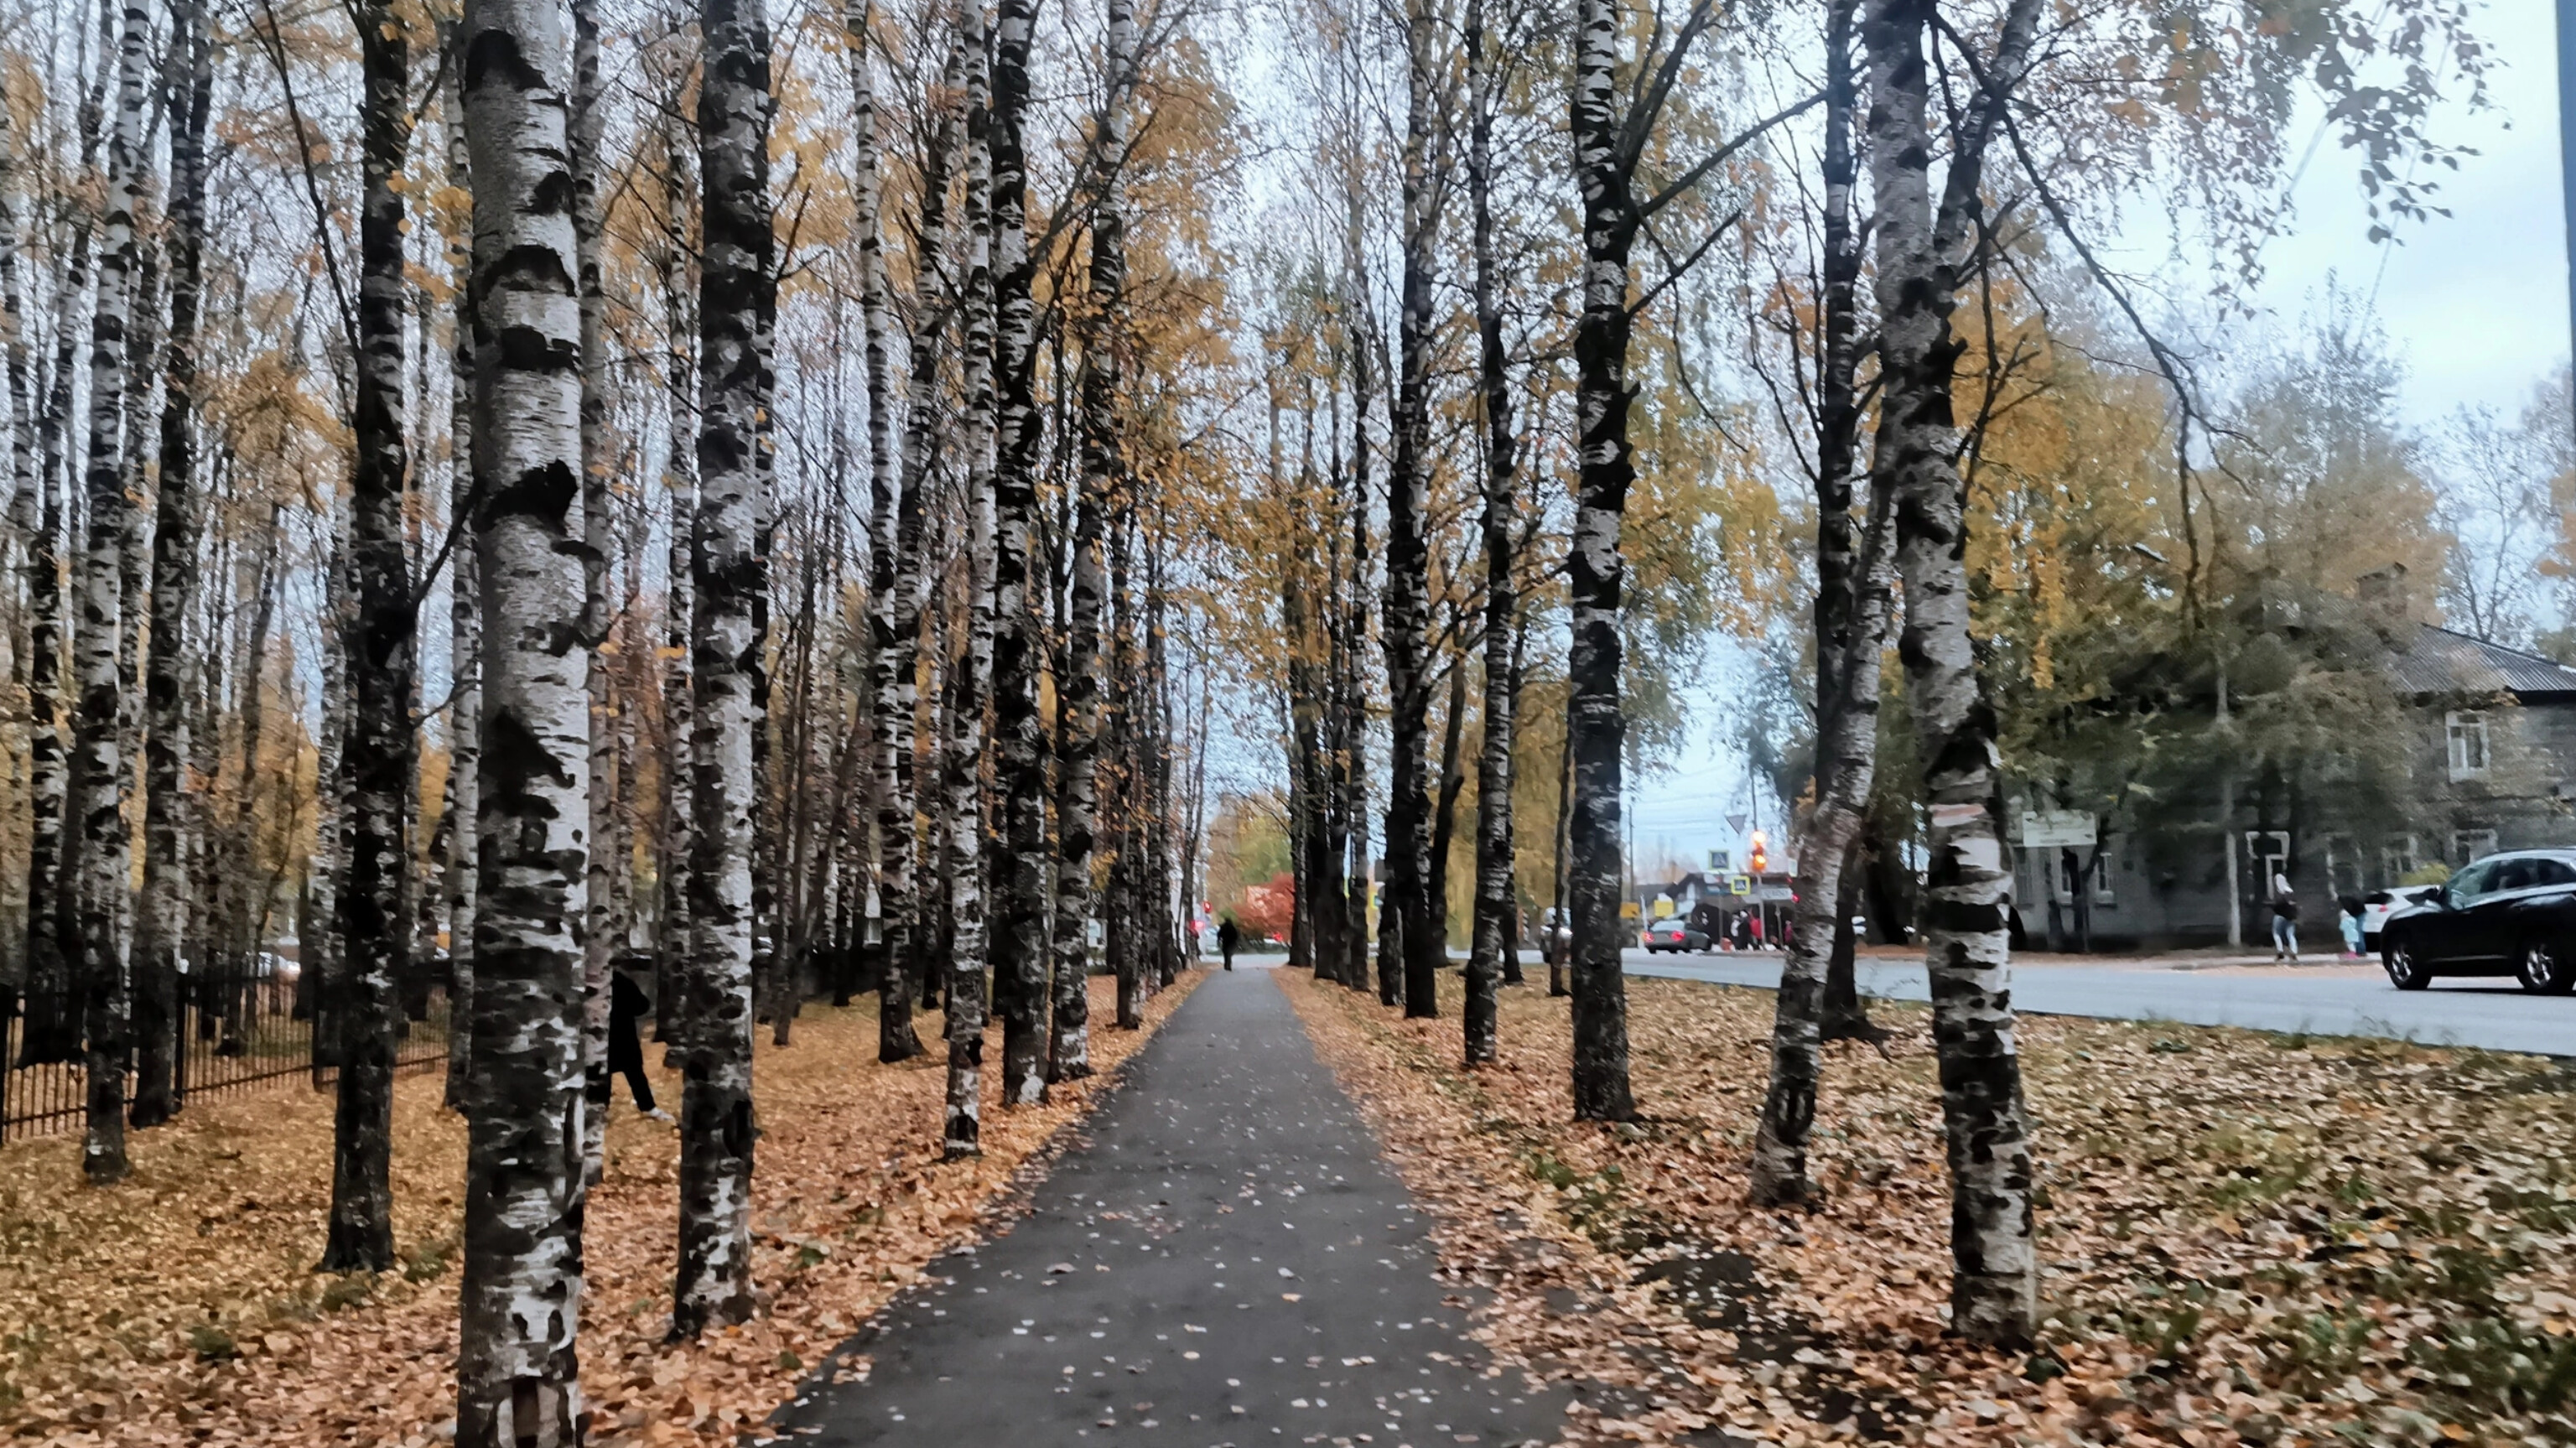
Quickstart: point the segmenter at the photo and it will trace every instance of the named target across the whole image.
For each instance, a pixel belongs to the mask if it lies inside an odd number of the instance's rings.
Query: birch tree
[[[1030,609],[1037,478],[1043,419],[1036,398],[1036,325],[1033,286],[1037,262],[1027,238],[1028,165],[1024,132],[1031,88],[1030,57],[1038,0],[1000,0],[995,27],[990,130],[993,252],[996,326],[993,372],[998,391],[992,566],[994,740],[996,776],[1003,817],[993,962],[1004,1027],[1001,1099],[1008,1105],[1036,1104],[1046,1098],[1048,959],[1045,944],[1046,797],[1038,681],[1041,656]]]
[[[601,42],[597,0],[572,0],[574,79],[569,128],[581,322],[582,374],[581,419],[585,597],[582,630],[589,657],[585,683],[588,727],[587,860],[584,976],[585,1172],[594,1186],[601,1172],[611,1084],[607,1061],[613,952],[614,873],[625,866],[610,850],[617,806],[616,737],[610,669],[600,647],[607,642],[611,613],[607,594],[617,531],[611,508],[608,415],[610,387],[602,274],[601,153],[605,106],[600,80]]]
[[[766,688],[762,605],[768,585],[763,414],[773,391],[762,329],[774,306],[773,237],[768,165],[770,40],[764,0],[705,0],[700,12],[702,55],[699,115],[702,226],[698,458],[701,492],[693,553],[693,830],[690,919],[694,945],[687,986],[680,1178],[680,1250],[672,1330],[683,1337],[744,1320],[752,1313],[750,1189],[755,1131],[752,1094],[752,834],[756,808],[752,742],[768,726],[757,706]]]
[[[69,498],[69,441],[79,338],[78,305],[87,291],[96,235],[88,208],[73,208],[69,238],[54,269],[53,353],[32,439],[22,430],[18,446],[38,456],[40,545],[29,552],[30,638],[29,644],[31,829],[28,880],[28,1013],[22,1028],[21,1065],[79,1060],[82,1047],[80,892],[76,854],[79,839],[71,789],[76,765],[67,726],[77,727],[81,684],[65,680],[64,560],[53,551],[65,537]],[[118,66],[103,62],[81,93],[76,112],[80,173],[94,169],[105,134],[106,89]],[[113,0],[101,0],[99,31],[104,49],[119,10]]]
[[[24,650],[12,648],[15,682],[27,691],[27,741],[30,820],[27,868],[23,881],[27,914],[19,964],[30,1005],[52,998],[63,989],[63,967],[55,918],[61,807],[62,741],[57,712],[60,687],[60,558],[56,542],[60,526],[52,473],[45,467],[40,432],[37,368],[28,335],[25,268],[21,252],[27,235],[13,198],[19,151],[7,76],[0,76],[0,245],[0,312],[5,312],[6,371],[12,422],[10,524],[19,552],[27,621]],[[30,1016],[18,1060],[0,1059],[0,1071],[36,1063],[54,1046],[42,1040],[44,1021]]]
[[[857,160],[853,183],[853,225],[858,245],[860,304],[867,417],[869,518],[866,637],[871,699],[868,722],[868,880],[863,914],[879,928],[878,948],[891,941],[884,868],[890,843],[886,833],[892,778],[891,646],[896,575],[896,518],[900,488],[893,416],[894,390],[890,355],[891,305],[883,253],[880,170],[881,148],[872,56],[873,0],[850,0],[843,13],[854,102],[852,129]],[[890,954],[880,953],[880,1061],[900,1060],[917,1050],[907,1010],[896,1016]]]
[[[1856,376],[1861,348],[1855,301],[1863,254],[1851,211],[1858,171],[1851,132],[1860,103],[1852,69],[1854,0],[1829,0],[1826,13],[1821,284],[1816,361],[1818,397],[1816,418],[1817,588],[1812,621],[1817,654],[1815,802],[1799,839],[1794,921],[1777,1002],[1771,1081],[1753,1155],[1750,1194],[1757,1202],[1779,1205],[1805,1201],[1815,1190],[1805,1174],[1805,1148],[1814,1119],[1828,969],[1849,928],[1844,881],[1875,784],[1879,682],[1887,617],[1893,480],[1874,490],[1867,513],[1867,533],[1855,549],[1853,477],[1862,410]]]
[[[664,796],[659,835],[661,890],[655,1008],[659,1040],[677,1046],[684,1021],[680,1001],[691,949],[689,866],[694,847],[693,782],[687,761],[694,737],[690,651],[694,606],[691,564],[698,486],[695,452],[696,422],[697,244],[694,146],[674,117],[692,65],[678,54],[669,61],[662,120],[655,132],[665,162],[663,236],[656,263],[667,349],[663,364],[668,441],[664,485],[668,501],[663,676],[661,682],[665,751],[660,775]]]
[[[449,415],[450,527],[459,534],[452,548],[458,560],[450,573],[449,652],[452,696],[448,714],[449,763],[445,810],[451,818],[446,876],[449,966],[449,1047],[443,1100],[450,1110],[466,1110],[475,979],[481,737],[483,728],[480,577],[472,535],[478,513],[473,464],[476,372],[474,347],[473,220],[470,212],[448,233],[447,260],[455,290],[450,355]],[[471,196],[472,168],[462,95],[462,28],[451,24],[443,37],[442,121],[447,145],[446,177],[454,191]]]
[[[87,1114],[82,1157],[84,1176],[95,1185],[121,1181],[128,1171],[124,1137],[130,1010],[119,924],[128,883],[129,839],[122,811],[121,713],[126,689],[119,670],[123,562],[130,511],[121,448],[131,280],[139,259],[134,207],[144,165],[145,69],[150,38],[149,14],[142,0],[124,0],[117,46],[116,118],[107,148],[98,287],[90,332],[88,431],[84,478],[88,515],[79,586],[81,613],[75,640],[78,689],[68,813],[77,827],[76,856],[69,874],[83,1009]]]
[[[384,1271],[394,1263],[390,1170],[393,1067],[398,1023],[397,983],[407,975],[411,929],[402,904],[409,863],[403,820],[415,746],[410,716],[415,608],[406,545],[405,499],[408,465],[403,428],[405,308],[403,178],[411,135],[408,32],[390,4],[370,2],[355,9],[362,66],[362,166],[351,519],[357,598],[346,650],[352,713],[342,759],[349,811],[345,881],[336,894],[342,987],[332,1008],[339,1041],[332,1207],[321,1267],[328,1271]]]
[[[1434,18],[1425,0],[1412,0],[1404,12],[1407,106],[1401,156],[1401,275],[1398,308],[1398,352],[1389,477],[1384,630],[1391,745],[1385,852],[1389,865],[1386,899],[1401,963],[1398,995],[1408,1018],[1435,1018],[1437,970],[1446,958],[1446,921],[1433,920],[1429,881],[1431,842],[1426,792],[1428,689],[1424,635],[1428,625],[1428,553],[1424,533],[1430,467],[1431,377],[1438,236],[1447,187]],[[1381,978],[1387,978],[1391,965],[1381,960]]]
[[[145,865],[134,952],[136,980],[144,985],[138,1011],[139,1070],[131,1123],[140,1128],[165,1122],[175,1109],[172,1054],[178,1049],[180,964],[191,896],[188,834],[204,826],[183,783],[191,755],[187,691],[193,660],[189,626],[201,528],[195,446],[198,324],[203,286],[206,167],[205,146],[212,91],[212,49],[204,8],[198,0],[182,0],[173,7],[167,92],[172,108],[169,232],[170,314],[164,349],[165,391],[157,436],[159,469],[154,523],[149,660],[146,679],[147,737]]]
[[[1067,610],[1068,627],[1058,763],[1061,776],[1054,922],[1053,1002],[1049,1081],[1063,1082],[1091,1075],[1087,1049],[1089,937],[1099,914],[1092,869],[1100,807],[1097,774],[1102,728],[1102,613],[1107,584],[1102,540],[1121,463],[1118,408],[1121,376],[1119,323],[1126,285],[1126,223],[1120,182],[1131,141],[1129,107],[1139,46],[1134,0],[1108,0],[1104,42],[1105,98],[1095,125],[1101,179],[1092,212],[1088,279],[1091,333],[1082,350],[1080,476],[1074,514]]]
[[[1373,332],[1356,284],[1344,298],[1344,333],[1354,411],[1348,507],[1351,544],[1347,594],[1340,624],[1343,631],[1341,675],[1337,683],[1337,732],[1343,757],[1342,776],[1345,793],[1342,809],[1349,832],[1347,917],[1342,937],[1344,983],[1357,992],[1368,990],[1369,912],[1372,883],[1368,849],[1367,694],[1362,677],[1364,648],[1368,637],[1371,569],[1368,523],[1369,442],[1366,422],[1372,390],[1368,365]],[[1346,285],[1357,278],[1356,236],[1347,237]],[[1357,199],[1352,196],[1350,233],[1357,232]]]
[[[469,1134],[460,1294],[457,1441],[461,1448],[560,1448],[580,1442],[583,1428],[576,1347],[582,1300],[581,927],[585,902],[587,728],[580,637],[580,311],[576,236],[567,206],[572,45],[555,0],[468,0],[462,29],[463,99],[474,198],[474,472],[481,505],[473,535],[483,611],[483,756],[477,805],[479,864],[466,1107]]]
[[[1627,727],[1621,700],[1622,519],[1635,473],[1628,418],[1637,393],[1627,370],[1635,312],[1629,298],[1630,257],[1642,227],[1752,140],[1814,103],[1805,100],[1736,134],[1658,188],[1639,194],[1638,171],[1665,107],[1691,64],[1692,49],[1721,14],[1715,5],[1698,0],[1664,40],[1661,28],[1630,70],[1621,60],[1622,5],[1616,0],[1578,0],[1573,64],[1571,122],[1576,177],[1582,197],[1582,306],[1575,336],[1578,471],[1575,521],[1567,565],[1571,613],[1568,738],[1571,801],[1566,824],[1566,893],[1573,938],[1568,973],[1574,1008],[1573,1097],[1578,1120],[1624,1120],[1633,1115],[1621,953],[1628,931],[1621,917],[1620,803]]]
[[[1951,393],[1957,346],[1950,327],[1962,259],[1982,219],[1983,150],[2001,124],[2010,82],[1982,84],[1952,134],[1950,163],[1937,207],[1929,181],[1932,100],[1924,46],[1934,7],[1925,0],[1864,0],[1860,24],[1872,95],[1867,124],[1875,223],[1881,393],[1872,471],[1884,475],[1896,516],[1895,550],[1904,597],[1900,652],[1918,734],[1928,808],[1925,939],[1953,1197],[1952,1328],[1973,1341],[2020,1342],[2032,1332],[2037,1305],[2031,1156],[2009,993],[2009,874],[1996,815],[1994,716],[1977,675],[1964,564],[1964,481],[1958,468]],[[1985,74],[2018,79],[2027,65],[2038,21],[2038,0],[2012,0]]]
[[[1496,1059],[1496,997],[1505,952],[1512,949],[1512,771],[1516,677],[1513,652],[1518,610],[1513,539],[1518,442],[1505,346],[1494,233],[1492,129],[1504,62],[1488,30],[1487,0],[1469,0],[1463,43],[1469,76],[1469,147],[1467,169],[1471,203],[1472,296],[1478,340],[1478,393],[1484,415],[1482,521],[1485,567],[1483,737],[1478,758],[1476,868],[1471,951],[1465,981],[1463,1057],[1470,1066]]]
[[[996,621],[995,598],[995,358],[993,66],[980,0],[967,0],[959,9],[960,46],[966,58],[966,159],[962,206],[966,248],[960,303],[964,417],[966,543],[963,557],[964,649],[950,666],[942,786],[948,825],[944,864],[951,930],[946,989],[947,1086],[942,1153],[951,1160],[980,1154],[981,1071],[986,1030],[987,949],[982,768],[984,699],[994,682]]]
[[[889,1064],[921,1053],[911,1021],[920,969],[921,918],[915,886],[914,722],[919,708],[918,658],[922,589],[922,530],[936,424],[936,396],[945,327],[940,282],[948,243],[947,194],[963,141],[961,121],[952,111],[943,111],[934,125],[922,171],[916,243],[915,315],[898,481],[892,499],[880,499],[872,542],[871,665],[876,700],[873,724],[879,788],[877,826],[885,963],[880,999],[880,1060]],[[952,96],[962,88],[963,50],[951,46],[942,88]]]
[[[1573,937],[1569,973],[1573,1005],[1573,1096],[1577,1119],[1624,1120],[1633,1116],[1622,969],[1620,810],[1624,738],[1619,696],[1621,649],[1618,620],[1625,566],[1619,550],[1620,516],[1634,472],[1627,423],[1634,392],[1627,379],[1629,257],[1639,220],[1631,186],[1637,147],[1620,106],[1618,48],[1621,7],[1613,0],[1577,0],[1572,131],[1583,212],[1582,310],[1577,335],[1579,455],[1578,502],[1568,565],[1572,615],[1568,741],[1572,776],[1567,897]],[[1705,4],[1694,6],[1670,53],[1674,64],[1707,21]]]

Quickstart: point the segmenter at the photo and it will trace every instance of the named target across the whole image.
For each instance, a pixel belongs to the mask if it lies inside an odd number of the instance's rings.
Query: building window
[[[2484,714],[2470,711],[2453,711],[2446,716],[2449,772],[2450,779],[2455,782],[2482,776],[2488,771],[2490,757],[2487,720]]]
[[[2453,837],[2453,853],[2457,864],[2464,866],[2495,852],[2498,844],[2497,832],[2492,829],[2468,829],[2456,831]]]
[[[2387,883],[2394,884],[2415,872],[2420,863],[2419,847],[2416,835],[2391,836],[2382,848],[2383,868]]]

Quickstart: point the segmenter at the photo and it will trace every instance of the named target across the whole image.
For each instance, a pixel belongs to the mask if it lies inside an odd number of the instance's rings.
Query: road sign
[[[1728,877],[1726,883],[1727,893],[1738,896],[1748,896],[1752,890],[1752,881],[1750,876],[1745,874],[1735,874]]]
[[[1637,901],[1631,900],[1622,901],[1620,914],[1623,920],[1635,920],[1641,917],[1641,909]]]
[[[2023,810],[2020,816],[2020,844],[2026,848],[2040,848],[2090,846],[2097,842],[2097,822],[2090,812],[2057,810]]]
[[[1742,835],[1748,822],[1749,816],[1741,813],[1727,815],[1730,832],[1737,835]]]
[[[1722,850],[1710,850],[1708,854],[1708,872],[1712,874],[1723,874],[1731,868],[1730,852]]]

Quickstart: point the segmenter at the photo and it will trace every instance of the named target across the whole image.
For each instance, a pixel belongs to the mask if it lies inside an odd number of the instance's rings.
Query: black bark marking
[[[579,495],[579,481],[569,461],[555,460],[524,472],[495,491],[487,502],[486,521],[522,517],[533,521],[543,532],[560,533],[566,531],[570,508]]]
[[[542,90],[548,84],[541,70],[527,60],[518,36],[507,31],[492,29],[476,34],[467,47],[464,66],[464,86],[469,92],[480,88],[487,78],[497,78],[513,88],[524,91]]]

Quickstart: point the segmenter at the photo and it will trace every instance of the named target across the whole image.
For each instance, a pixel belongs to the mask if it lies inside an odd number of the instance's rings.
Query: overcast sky
[[[2372,301],[2390,340],[2408,365],[2403,414],[2418,426],[2433,424],[2462,405],[2488,404],[2509,416],[2519,411],[2536,382],[2570,355],[2570,320],[2556,112],[2555,23],[2549,0],[2491,0],[2478,26],[2502,65],[2490,80],[2494,109],[2474,117],[2458,106],[2438,123],[2437,140],[2476,148],[2436,199],[2454,213],[2408,229],[2397,245],[2373,245],[2353,159],[2329,142],[2317,150],[2294,191],[2295,225],[2264,251],[2267,275],[2255,299],[2287,332],[2332,276],[2348,291]],[[1722,682],[1698,708],[1693,744],[1672,773],[1630,794],[1630,822],[1641,868],[1663,854],[1702,863],[1709,849],[1743,850],[1727,816],[1749,812],[1753,794],[1731,742]],[[1763,822],[1778,840],[1777,802],[1764,801]]]
[[[2330,273],[2375,304],[2382,323],[2411,366],[2404,409],[2418,423],[2435,421],[2463,403],[2488,403],[2517,412],[2535,382],[2570,355],[2566,241],[2562,212],[2552,6],[2545,0],[2492,0],[2481,15],[2480,30],[2503,63],[2490,84],[2495,109],[2475,117],[2455,113],[2441,122],[2436,139],[2479,149],[2445,185],[2439,200],[2455,213],[2407,231],[2401,245],[2373,247],[2351,157],[2328,146],[2319,150],[2295,194],[2298,227],[2265,252],[2270,274],[2259,296],[2286,321],[2292,321]]]

